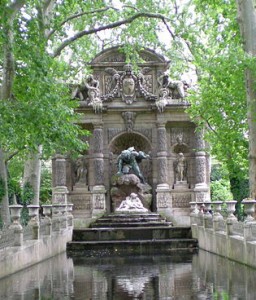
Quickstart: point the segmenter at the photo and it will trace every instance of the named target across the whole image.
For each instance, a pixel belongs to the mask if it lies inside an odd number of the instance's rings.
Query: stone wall
[[[21,206],[17,205],[11,208],[12,223],[9,228],[3,229],[0,233],[0,278],[4,277],[19,271],[63,252],[66,251],[66,243],[72,240],[73,226],[73,218],[64,205],[56,205],[52,207],[54,211],[52,216],[49,210],[52,206],[47,206],[48,213],[45,213],[45,217],[39,219],[38,212],[39,207],[36,207],[36,213],[32,215],[32,207],[29,212],[30,216],[30,220],[27,226],[23,228],[19,222]]]
[[[238,222],[236,218],[233,214],[234,210],[229,210],[228,215],[224,217],[220,214],[219,207],[216,211],[214,207],[213,214],[209,213],[210,207],[209,202],[204,209],[204,211],[199,211],[196,206],[190,215],[191,219],[192,237],[198,239],[199,248],[216,254],[249,266],[256,267],[256,221],[248,213],[248,215],[244,222]],[[229,203],[234,206],[234,201],[226,201],[229,208]]]

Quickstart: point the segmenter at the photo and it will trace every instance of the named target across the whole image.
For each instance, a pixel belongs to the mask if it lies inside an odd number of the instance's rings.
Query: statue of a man
[[[176,179],[176,181],[184,181],[186,180],[187,172],[187,162],[185,158],[183,153],[179,153],[177,158],[175,162],[174,163],[174,168]]]
[[[150,157],[147,153],[146,155],[143,151],[136,152],[134,147],[130,147],[126,150],[123,150],[119,156],[117,161],[118,167],[118,175],[127,174],[129,174],[131,169],[133,171],[135,175],[137,175],[142,183],[145,183],[145,180],[141,172],[138,164],[143,160],[141,159],[146,159]]]
[[[87,184],[87,169],[85,165],[84,159],[83,157],[79,157],[77,160],[76,165],[76,182],[79,183]]]

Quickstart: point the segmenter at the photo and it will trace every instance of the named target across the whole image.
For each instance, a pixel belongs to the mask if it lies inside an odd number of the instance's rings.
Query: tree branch
[[[7,158],[6,156],[5,163],[7,163],[9,161],[16,155],[20,152],[20,150],[16,150],[16,151],[9,155],[8,156]]]
[[[9,8],[12,10],[13,14],[16,14],[22,7],[26,2],[26,0],[17,0],[15,1],[9,5]]]
[[[114,22],[107,25],[100,26],[100,27],[87,30],[86,30],[79,32],[70,38],[66,39],[55,51],[52,56],[55,57],[59,55],[63,49],[71,43],[84,36],[93,34],[100,31],[116,28],[122,26],[120,25],[128,24],[132,23],[135,20],[139,18],[151,18],[160,19],[163,21],[169,19],[162,14],[141,12],[136,14],[129,18]]]
[[[175,35],[172,31],[168,24],[167,23],[165,19],[163,19],[163,23],[164,23],[167,29],[171,36],[172,36],[173,40],[175,40],[176,36]]]
[[[74,18],[82,17],[80,16],[91,14],[104,12],[111,9],[118,11],[119,10],[114,7],[110,6],[107,6],[107,7],[100,9],[92,11],[87,12],[83,12],[75,14],[70,16],[61,23],[60,22],[59,27],[63,26],[64,25],[71,20],[76,19]],[[53,29],[48,33],[47,38],[48,40],[57,30],[58,29]]]

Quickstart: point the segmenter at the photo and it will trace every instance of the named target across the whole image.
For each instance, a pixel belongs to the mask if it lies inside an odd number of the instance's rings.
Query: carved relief
[[[103,147],[103,132],[102,128],[95,128],[93,132],[94,144],[94,153],[102,153]]]
[[[165,127],[160,127],[157,129],[157,133],[158,137],[157,135],[158,147],[158,151],[166,151],[167,147],[166,135],[166,131]]]
[[[206,196],[205,193],[201,192],[197,192],[195,195],[196,199],[195,198],[196,202],[204,202],[206,200]]]
[[[145,88],[148,92],[153,93],[153,76],[151,75],[144,75],[144,86]]]
[[[133,74],[131,64],[130,66],[129,64],[124,66],[124,71],[121,77],[120,78],[120,83],[121,87],[120,88],[122,99],[127,104],[132,104],[135,100],[136,102],[136,76]]]
[[[94,204],[93,202],[94,209],[104,209],[105,205],[104,206],[105,198],[104,194],[95,194],[94,196],[93,194]]]
[[[56,173],[55,184],[57,186],[66,186],[66,163],[65,159],[56,159],[55,165],[56,169]]]
[[[113,83],[112,76],[107,76],[109,75],[105,76],[104,75],[105,89],[105,93],[108,94],[114,89]]]
[[[171,143],[173,152],[177,154],[181,152],[184,153],[190,152],[189,151],[190,141],[190,137],[193,136],[193,129],[191,128],[172,128],[171,131]]]
[[[157,97],[151,93],[148,89],[152,84],[152,75],[145,77],[145,76],[151,69],[147,67],[143,67],[137,75],[133,72],[131,65],[128,64],[124,66],[124,71],[119,71],[113,68],[106,68],[105,72],[111,75],[111,80],[107,79],[106,94],[102,96],[102,101],[111,101],[115,97],[121,95],[123,101],[127,104],[132,104],[136,99],[137,91],[141,95],[147,100],[156,100]]]
[[[196,183],[205,183],[206,177],[206,170],[205,157],[203,156],[199,157],[196,157]]]
[[[85,196],[83,195],[74,195],[76,196],[72,196],[72,203],[74,204],[73,209],[74,210],[91,210],[91,203],[90,199],[85,199]]]
[[[64,193],[54,193],[53,198],[53,203],[64,204],[65,204],[66,196]]]
[[[133,131],[134,123],[136,115],[136,113],[135,112],[131,112],[127,111],[128,112],[122,112],[122,116],[124,120],[125,124],[125,125],[127,132],[131,132]]]
[[[103,61],[101,62],[125,62],[125,55],[120,53],[115,53],[112,55],[107,56],[101,60]]]
[[[157,208],[168,208],[169,200],[169,195],[166,193],[158,193],[157,196]]]
[[[104,163],[103,159],[95,159],[94,162],[94,168],[95,182],[97,186],[97,184],[99,185],[103,184],[104,180]]]
[[[196,151],[204,151],[205,149],[205,143],[203,139],[203,132],[201,131],[195,131],[195,145]]]
[[[158,165],[158,183],[166,183],[167,179],[167,161],[166,157],[162,157],[164,158],[159,158],[157,159]]]
[[[191,194],[184,194],[180,193],[178,194],[172,194],[172,206],[176,208],[188,208],[190,207],[190,203],[188,202],[191,202]]]

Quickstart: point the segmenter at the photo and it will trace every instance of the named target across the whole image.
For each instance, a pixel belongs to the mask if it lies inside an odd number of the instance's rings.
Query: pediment
[[[97,64],[116,63],[126,63],[126,58],[124,53],[122,53],[121,49],[123,48],[119,47],[113,47],[99,53],[96,57],[92,60],[91,65]],[[157,54],[157,53],[150,49],[145,49],[140,52],[140,56],[145,63],[164,63],[164,64],[168,63],[166,59],[161,55]]]

